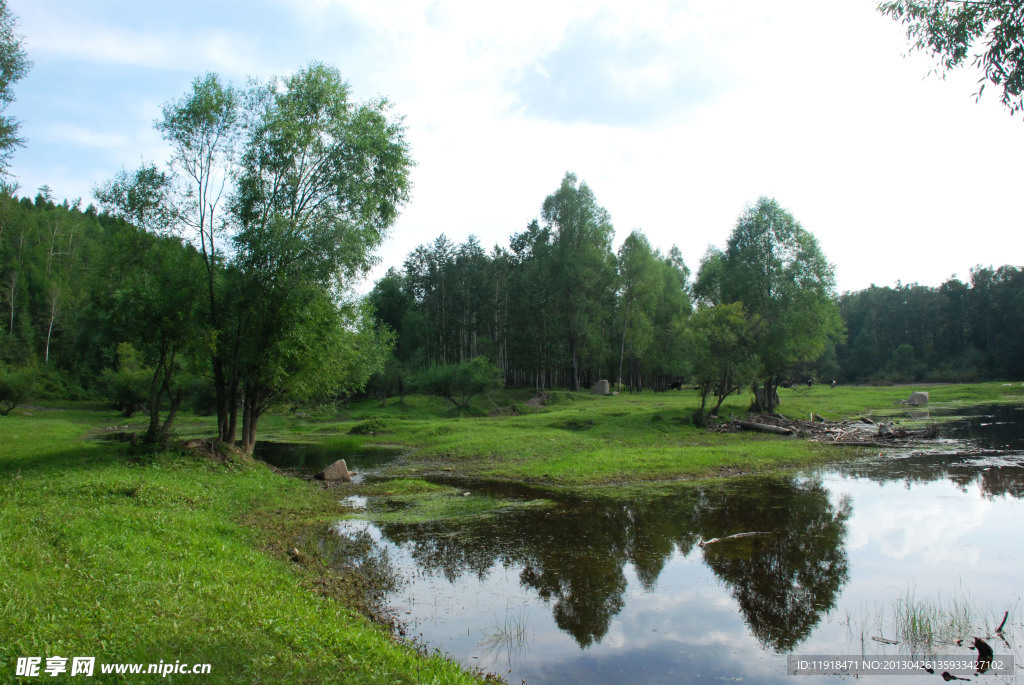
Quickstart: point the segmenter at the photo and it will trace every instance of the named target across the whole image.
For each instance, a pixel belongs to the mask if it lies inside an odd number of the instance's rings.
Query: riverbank
[[[73,657],[95,657],[93,682],[168,682],[160,675],[102,675],[102,664],[210,664],[209,675],[176,675],[174,682],[230,683],[241,682],[442,683],[479,683],[457,665],[394,640],[388,629],[359,614],[365,591],[344,568],[329,569],[312,554],[289,555],[290,548],[315,549],[315,541],[305,538],[342,515],[336,496],[295,479],[280,477],[263,464],[238,459],[219,463],[181,452],[132,460],[124,445],[93,439],[91,435],[124,422],[114,412],[94,410],[27,409],[0,419],[0,636],[0,681],[14,682],[19,657],[40,657],[42,678],[49,657],[64,657],[69,675]]]
[[[5,620],[0,627],[0,675],[13,679],[18,658],[94,657],[97,663],[210,663],[210,675],[181,677],[181,682],[480,682],[452,663],[394,639],[389,629],[364,617],[380,588],[321,545],[330,524],[354,512],[339,500],[351,492],[385,496],[396,503],[403,522],[478,516],[507,506],[545,506],[544,497],[581,491],[651,489],[659,483],[770,470],[863,454],[862,448],[844,448],[761,434],[722,434],[695,428],[689,421],[696,403],[692,392],[604,396],[551,392],[540,407],[530,393],[506,392],[480,401],[476,415],[448,416],[439,401],[417,396],[401,403],[358,402],[346,410],[303,415],[282,411],[267,417],[261,439],[293,442],[403,445],[410,454],[388,469],[392,479],[343,492],[280,476],[263,464],[239,457],[217,462],[185,451],[133,458],[124,444],[98,438],[135,430],[144,419],[127,420],[103,406],[22,407],[0,421],[0,576]],[[791,417],[904,416],[908,409],[897,404],[910,388],[815,388],[784,389],[779,410]],[[1022,401],[1020,384],[930,387],[932,405],[953,412],[958,405]],[[465,498],[461,489],[436,483],[436,475],[456,481],[516,483],[537,494],[512,505],[499,496],[480,494]],[[212,419],[184,415],[179,425],[184,438],[210,435]],[[748,398],[733,397],[723,406],[723,417],[745,414]],[[97,683],[118,679],[101,675],[97,664]]]
[[[584,393],[554,392],[535,402],[532,393],[507,392],[478,401],[475,416],[444,416],[445,408],[439,401],[420,396],[409,397],[404,405],[392,399],[385,407],[369,399],[355,404],[340,422],[325,416],[300,424],[281,416],[268,429],[268,439],[303,442],[342,438],[357,439],[366,444],[399,444],[411,451],[406,463],[390,472],[401,477],[448,476],[473,481],[488,480],[519,483],[558,492],[748,474],[858,456],[875,447],[845,446],[756,433],[739,434],[710,431],[693,425],[692,417],[699,404],[694,392],[647,393],[600,396]],[[821,386],[781,389],[779,412],[792,420],[807,420],[812,414],[830,420],[859,417],[917,427],[940,419],[962,406],[996,403],[1024,403],[1024,388],[1019,384],[990,383],[946,386],[835,387]],[[750,398],[745,394],[730,396],[721,409],[722,422],[747,416]],[[901,403],[915,388],[930,392],[931,401],[928,407],[909,407]]]

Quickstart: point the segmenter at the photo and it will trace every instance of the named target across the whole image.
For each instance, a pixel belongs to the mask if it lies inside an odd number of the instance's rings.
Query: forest
[[[1024,332],[1024,274],[1014,266],[972,268],[968,283],[952,278],[938,287],[901,283],[834,295],[830,267],[814,244],[784,270],[816,264],[820,324],[808,341],[795,340],[792,331],[772,332],[773,325],[807,330],[812,310],[794,303],[756,310],[720,284],[731,254],[740,249],[738,231],[754,226],[765,211],[804,241],[811,237],[783,210],[764,197],[740,218],[728,248],[708,251],[694,276],[674,246],[663,252],[635,230],[614,251],[612,222],[587,185],[568,173],[560,187],[542,202],[540,216],[502,245],[486,249],[473,237],[458,245],[443,235],[412,250],[401,267],[391,268],[362,301],[338,301],[333,327],[348,334],[334,349],[308,349],[312,367],[295,362],[291,383],[272,387],[272,402],[331,402],[365,392],[383,398],[431,389],[431,373],[485,359],[492,387],[588,389],[598,379],[609,379],[626,391],[705,388],[709,396],[744,388],[768,375],[777,382],[836,381],[847,383],[958,382],[1024,376],[1024,351],[1016,342]],[[210,357],[203,349],[210,337],[204,259],[193,243],[175,234],[142,227],[111,210],[55,198],[43,187],[34,199],[5,195],[0,204],[0,302],[3,308],[0,393],[7,406],[26,399],[106,399],[126,411],[162,409],[161,425],[181,405],[203,415],[217,412],[216,380]],[[771,348],[786,347],[792,354],[772,361]],[[788,240],[776,230],[776,244]],[[793,314],[801,323],[785,322]]]
[[[1018,266],[974,266],[966,283],[952,277],[938,287],[900,283],[838,294],[833,267],[812,233],[773,198],[759,197],[743,209],[724,247],[711,247],[692,272],[676,246],[655,246],[637,229],[617,243],[612,218],[587,184],[570,171],[540,204],[537,217],[506,217],[509,226],[526,225],[503,245],[485,246],[472,235],[459,245],[444,235],[415,248],[362,296],[356,286],[377,262],[374,254],[410,197],[411,156],[403,122],[384,97],[356,103],[337,69],[315,61],[288,76],[237,87],[212,73],[195,78],[189,91],[164,104],[154,126],[172,151],[166,162],[144,162],[92,187],[95,202],[56,200],[46,185],[33,196],[21,195],[8,166],[14,149],[25,146],[16,118],[2,113],[31,64],[16,32],[14,18],[0,1],[0,279],[0,416],[33,399],[86,399],[108,401],[128,416],[140,410],[148,415],[147,443],[163,445],[181,408],[216,417],[216,441],[252,451],[260,418],[279,405],[324,405],[368,394],[383,401],[415,392],[436,395],[459,411],[467,411],[474,396],[500,387],[587,390],[600,380],[619,392],[683,390],[700,393],[699,422],[716,413],[728,395],[751,389],[758,409],[773,411],[777,386],[808,382],[877,383],[980,381],[1024,376],[1024,279]],[[890,2],[879,9],[901,17],[903,10]]]

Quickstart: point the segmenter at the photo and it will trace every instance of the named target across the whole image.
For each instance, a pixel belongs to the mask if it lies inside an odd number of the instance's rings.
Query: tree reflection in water
[[[774,531],[769,535],[726,540],[703,547],[705,561],[715,574],[729,585],[751,631],[764,647],[781,652],[790,651],[809,636],[823,614],[834,607],[840,589],[849,578],[847,557],[843,546],[851,505],[845,497],[836,508],[829,500],[827,491],[817,482],[759,481],[754,493],[743,496],[706,490],[698,516],[698,525],[702,532],[719,537],[749,531]]]
[[[843,546],[850,506],[846,500],[834,507],[821,483],[786,478],[760,479],[724,485],[686,488],[670,497],[624,501],[590,501],[542,509],[512,511],[502,515],[454,523],[415,525],[385,524],[381,530],[389,540],[406,547],[423,571],[444,575],[450,582],[467,573],[483,578],[496,566],[519,569],[519,583],[534,590],[551,607],[556,623],[583,648],[601,640],[624,605],[628,563],[645,589],[650,591],[673,554],[690,555],[699,540],[755,530],[777,532],[773,535],[724,541],[702,548],[705,562],[721,580],[730,586],[752,632],[763,645],[781,651],[791,649],[807,637],[822,615],[834,606],[839,591],[848,578],[848,564]]]

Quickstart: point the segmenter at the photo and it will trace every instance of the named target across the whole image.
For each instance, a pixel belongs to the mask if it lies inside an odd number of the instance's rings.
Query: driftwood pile
[[[923,441],[935,439],[937,435],[937,427],[933,425],[918,429],[908,429],[892,423],[876,423],[866,418],[836,422],[829,422],[816,415],[811,415],[808,420],[795,420],[776,414],[749,415],[746,420],[736,420],[718,425],[715,430],[722,432],[745,430],[795,436],[818,442],[842,445],[901,448],[911,448],[919,445]]]

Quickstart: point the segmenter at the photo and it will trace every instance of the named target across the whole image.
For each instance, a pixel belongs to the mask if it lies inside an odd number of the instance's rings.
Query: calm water
[[[253,453],[254,457],[283,470],[304,475],[314,475],[339,459],[345,459],[348,469],[356,472],[357,477],[353,479],[357,482],[367,475],[375,474],[384,466],[395,460],[401,453],[400,449],[383,447],[363,446],[354,441],[329,442],[318,444],[264,442],[256,442]]]
[[[673,495],[646,499],[569,502],[456,523],[378,526],[361,520],[338,523],[339,542],[349,539],[373,567],[402,578],[387,597],[392,611],[409,625],[411,635],[475,668],[500,674],[511,683],[701,683],[714,682],[793,683],[833,681],[840,677],[786,675],[786,655],[975,655],[966,646],[911,640],[897,611],[908,604],[937,615],[936,630],[967,606],[971,628],[955,627],[948,635],[963,637],[990,634],[1006,610],[1011,647],[992,639],[996,654],[1024,655],[1017,645],[1024,635],[1024,531],[1024,457],[1017,453],[977,458],[916,457],[871,459],[794,475],[733,480],[722,484],[680,487]],[[946,433],[991,448],[1022,448],[1020,410],[986,408]],[[974,682],[1024,683],[1024,676],[964,675]],[[871,683],[909,683],[905,676],[869,676],[859,679]],[[700,542],[752,531],[767,533],[700,546]],[[939,675],[922,674],[911,682],[944,682]],[[899,641],[897,646],[878,642],[875,637]]]
[[[990,633],[1008,610],[1011,648],[993,638],[996,654],[1021,653],[1024,565],[1024,469],[1019,455],[974,459],[925,457],[876,459],[789,476],[740,480],[720,485],[681,488],[673,495],[646,499],[571,502],[451,525],[375,525],[355,520],[337,525],[340,536],[368,542],[367,551],[405,579],[388,597],[392,609],[422,642],[474,667],[501,674],[511,683],[697,683],[712,682],[797,683],[839,679],[831,676],[787,676],[786,655],[842,655],[975,654],[962,646],[916,642],[899,632],[909,624],[896,618],[901,606],[930,608],[940,624],[967,607],[973,627],[953,630],[963,637]],[[970,675],[974,682],[1024,682],[1024,676]],[[995,441],[1005,446],[1020,438],[1001,425]],[[768,533],[700,545],[701,541],[754,531]],[[866,676],[863,681],[907,683],[906,676]],[[971,430],[985,430],[993,412],[983,412]],[[912,682],[944,682],[940,676],[923,674]],[[899,640],[899,645],[882,644],[872,637]]]

